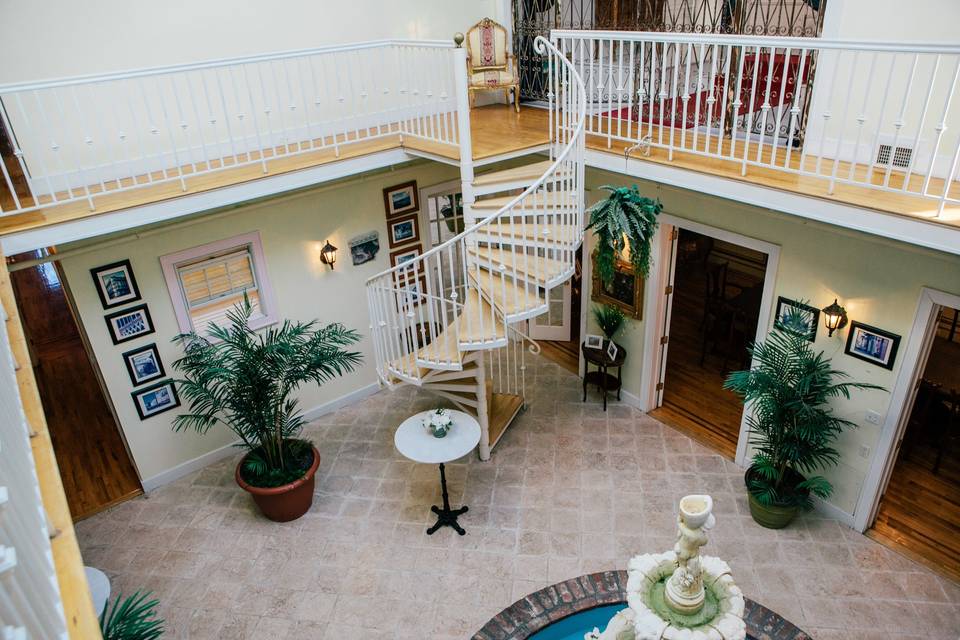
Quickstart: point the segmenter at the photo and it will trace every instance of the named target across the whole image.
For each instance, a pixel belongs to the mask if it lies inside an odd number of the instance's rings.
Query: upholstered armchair
[[[509,104],[509,91],[513,91],[515,111],[519,112],[519,77],[516,59],[508,49],[507,31],[503,26],[488,18],[484,18],[470,29],[466,35],[467,62],[470,104],[474,105],[476,91],[503,90],[505,98]]]

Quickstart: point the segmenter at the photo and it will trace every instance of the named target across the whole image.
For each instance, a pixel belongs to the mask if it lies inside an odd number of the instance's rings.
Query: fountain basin
[[[500,612],[472,636],[473,640],[532,640],[537,632],[545,632],[562,621],[566,621],[567,635],[581,630],[580,638],[595,627],[601,628],[605,625],[596,623],[599,608],[604,607],[604,620],[608,621],[612,613],[627,607],[627,571],[604,572],[580,576],[555,584],[528,595]],[[774,612],[744,597],[744,620],[746,624],[747,640],[812,640],[810,636]],[[546,635],[535,640],[558,640],[567,637],[559,634],[556,638]]]

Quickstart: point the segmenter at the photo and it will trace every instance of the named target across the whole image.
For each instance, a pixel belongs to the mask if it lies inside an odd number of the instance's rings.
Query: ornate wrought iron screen
[[[513,0],[514,18],[514,48],[519,62],[521,97],[527,100],[546,100],[546,70],[539,56],[534,53],[532,43],[538,35],[547,36],[551,29],[588,29],[813,37],[820,36],[826,0],[568,0]],[[774,86],[784,87],[785,99],[776,103],[794,104],[794,92],[800,91],[801,114],[792,135],[786,130],[778,132],[781,143],[798,145],[802,138],[816,61],[814,55],[801,66],[797,55],[744,57],[742,72],[745,77],[752,77],[755,71],[765,75],[773,65]],[[788,123],[790,118],[770,117],[763,133],[759,121],[749,122],[754,133],[774,134],[775,122]],[[698,59],[701,50],[692,48],[690,66],[695,70],[702,65],[709,67],[718,61]],[[747,125],[734,105],[736,98],[732,96],[727,107],[741,128]],[[676,62],[686,68],[685,50]],[[783,74],[787,75],[786,83],[779,82]],[[704,86],[690,91],[703,91]]]

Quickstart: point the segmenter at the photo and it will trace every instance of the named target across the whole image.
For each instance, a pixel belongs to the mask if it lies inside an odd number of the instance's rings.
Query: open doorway
[[[679,228],[673,236],[670,276],[671,282],[666,288],[667,304],[661,348],[660,380],[657,385],[656,408],[651,415],[683,431],[726,457],[733,459],[737,452],[743,409],[738,396],[722,388],[728,372],[750,366],[746,346],[755,339],[762,309],[769,254],[731,241],[686,228]]]
[[[143,492],[140,481],[118,427],[114,414],[102,388],[99,373],[89,354],[84,335],[76,320],[58,263],[43,262],[23,269],[11,269],[10,276],[54,450],[68,504],[74,521],[84,518]],[[46,257],[46,251],[14,256],[12,263]]]
[[[938,305],[928,341],[929,349],[924,362],[922,355],[913,387],[915,392],[908,411],[898,450],[895,454],[887,486],[880,500],[871,535],[944,573],[955,580],[960,580],[960,483],[960,309]]]

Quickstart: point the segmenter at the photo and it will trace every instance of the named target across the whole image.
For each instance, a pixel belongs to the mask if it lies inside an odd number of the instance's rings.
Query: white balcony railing
[[[736,163],[742,175],[755,168],[822,179],[831,194],[839,183],[932,200],[936,216],[949,204],[960,204],[960,185],[956,184],[960,152],[960,100],[954,100],[960,73],[960,45],[901,44],[798,38],[564,30],[551,33],[556,44],[585,80],[591,116],[587,121],[587,133],[645,149],[664,149],[671,161],[678,152]]]
[[[298,154],[327,153],[339,156],[343,144],[399,135],[455,146],[458,138],[454,81],[454,48],[451,42],[389,40],[49,81],[0,86],[0,118],[13,139],[15,162],[0,165],[0,213],[22,212],[84,199],[92,211],[101,196],[170,182],[185,191],[199,176],[252,165],[266,173],[269,161]]]

